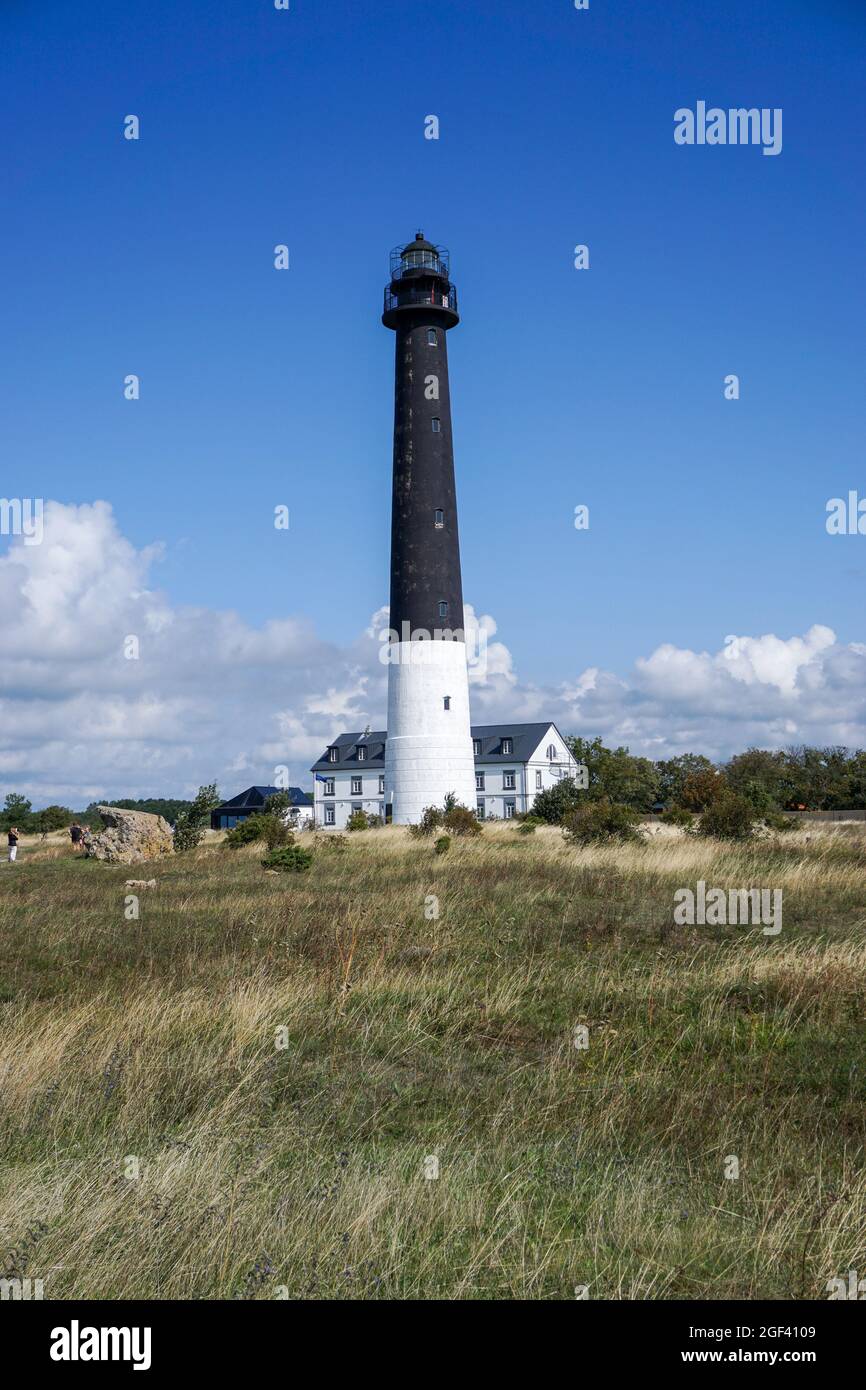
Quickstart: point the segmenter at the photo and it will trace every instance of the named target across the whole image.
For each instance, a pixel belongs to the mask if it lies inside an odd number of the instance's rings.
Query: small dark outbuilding
[[[312,798],[299,787],[290,787],[283,789],[273,786],[252,786],[211,811],[211,828],[215,830],[229,829],[250,816],[261,812],[268,798],[284,789],[288,794],[291,809],[298,809],[300,822],[312,816]]]

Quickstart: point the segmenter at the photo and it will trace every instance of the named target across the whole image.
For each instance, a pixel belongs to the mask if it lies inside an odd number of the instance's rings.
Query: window
[[[503,790],[515,790],[515,771],[505,771],[503,774]]]
[[[473,739],[473,753],[476,758],[481,755],[481,739]]]
[[[355,796],[362,795],[362,778],[359,776],[353,776],[351,779],[351,795]]]
[[[357,757],[358,761],[365,761],[367,757],[367,748],[360,745],[357,749]]]
[[[555,761],[557,756],[557,749],[555,744],[550,744],[546,750],[546,754],[549,761]]]
[[[476,791],[485,791],[485,773],[476,773]]]
[[[359,813],[363,811],[362,803],[356,803],[352,802],[351,805],[351,810],[352,814]]]
[[[324,796],[329,797],[335,795],[335,778],[326,778],[324,785]]]
[[[504,818],[507,820],[513,818],[515,814],[515,800],[511,799],[506,799],[504,802]]]
[[[542,789],[543,781],[542,777],[542,773],[540,770],[536,770],[535,779],[536,789],[538,790]]]
[[[436,529],[442,529],[444,526],[444,511],[441,509],[436,509],[434,513],[434,525]]]
[[[427,330],[427,339],[428,345],[434,346],[437,345],[437,331],[431,328]]]
[[[336,763],[339,759],[339,749],[336,747],[330,747],[328,751],[329,751],[329,761]]]
[[[384,774],[380,774],[379,779],[379,785],[378,789],[380,795],[384,793]]]
[[[501,747],[500,752],[504,755],[511,755],[513,752],[513,740],[510,738],[503,738],[501,741]]]
[[[335,805],[327,805],[325,808],[325,812],[324,823],[327,825],[335,825]]]
[[[441,432],[441,421],[439,417],[433,417],[431,423],[433,432]]]
[[[482,820],[484,819],[484,801],[477,801],[477,819]]]
[[[443,697],[444,701],[444,709],[449,712],[451,705],[451,698],[452,697],[448,696]]]
[[[440,601],[438,606],[439,610],[439,618],[445,618],[448,616],[448,605],[447,601]]]

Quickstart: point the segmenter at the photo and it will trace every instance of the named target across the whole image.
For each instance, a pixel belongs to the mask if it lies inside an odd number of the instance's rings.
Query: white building
[[[471,730],[475,766],[476,808],[479,819],[509,819],[531,809],[536,795],[566,777],[576,776],[578,766],[555,724],[543,723],[473,726]],[[311,769],[314,775],[314,818],[316,827],[342,829],[356,809],[389,821],[392,815],[385,792],[386,732],[342,733]]]

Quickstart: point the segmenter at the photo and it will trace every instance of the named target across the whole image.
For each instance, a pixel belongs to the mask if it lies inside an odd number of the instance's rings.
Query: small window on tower
[[[446,618],[448,615],[448,605],[447,601],[439,601],[439,618]]]
[[[433,417],[431,424],[432,424],[432,432],[441,432],[441,422],[439,417]]]
[[[449,712],[451,705],[451,696],[444,696],[444,709]]]
[[[437,334],[436,330],[431,328],[427,332],[427,337],[428,345],[437,346]]]
[[[440,529],[444,528],[444,511],[441,509],[436,509],[434,515],[434,522],[435,528]]]

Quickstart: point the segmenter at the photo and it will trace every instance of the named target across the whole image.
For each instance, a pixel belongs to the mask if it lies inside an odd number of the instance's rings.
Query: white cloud
[[[387,668],[379,661],[379,632],[388,626],[388,609],[382,608],[347,650],[325,642],[305,619],[293,616],[253,628],[233,612],[177,606],[151,585],[151,573],[163,550],[157,544],[138,551],[122,536],[107,502],[78,506],[46,503],[42,545],[13,544],[0,562],[0,609],[4,618],[0,669],[0,791],[21,790],[37,804],[58,800],[79,809],[90,800],[123,795],[186,795],[214,777],[228,795],[252,781],[272,781],[276,765],[288,764],[292,781],[309,786],[309,765],[339,729],[384,726]],[[778,746],[794,742],[866,744],[866,644],[840,645],[830,627],[814,626],[801,636],[728,636],[716,652],[695,652],[664,644],[637,662],[626,677],[591,667],[564,673],[560,686],[544,687],[519,679],[494,619],[466,604],[465,624],[486,638],[486,670],[472,670],[471,697],[476,721],[554,719],[564,731],[601,736],[657,758],[690,748],[719,758],[751,744]],[[139,639],[140,659],[124,659],[124,640],[132,634]]]

